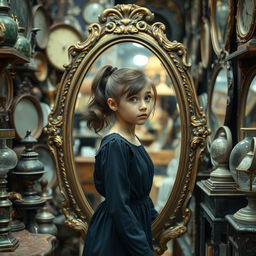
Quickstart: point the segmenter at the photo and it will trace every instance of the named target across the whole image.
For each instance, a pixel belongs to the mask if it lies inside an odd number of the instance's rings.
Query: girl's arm
[[[151,211],[151,216],[152,222],[157,218],[159,214],[155,208],[153,203],[150,197]]]

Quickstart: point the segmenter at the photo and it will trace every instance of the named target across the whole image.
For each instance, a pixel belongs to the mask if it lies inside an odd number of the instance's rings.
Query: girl
[[[97,190],[105,199],[97,208],[90,222],[84,247],[83,256],[151,256],[155,255],[153,251],[151,231],[151,223],[156,218],[157,213],[149,196],[152,184],[154,167],[151,160],[145,150],[135,133],[135,126],[144,124],[154,108],[156,97],[156,90],[152,82],[145,75],[142,71],[130,68],[118,69],[108,65],[100,69],[93,80],[92,87],[92,98],[89,104],[85,117],[88,127],[98,132],[109,126],[110,116],[114,117],[113,125],[106,136],[102,140],[98,151],[96,155],[94,178],[95,185]]]

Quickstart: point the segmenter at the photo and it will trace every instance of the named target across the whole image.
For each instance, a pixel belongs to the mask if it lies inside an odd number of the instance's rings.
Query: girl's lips
[[[143,114],[138,116],[141,118],[147,118],[147,114]]]

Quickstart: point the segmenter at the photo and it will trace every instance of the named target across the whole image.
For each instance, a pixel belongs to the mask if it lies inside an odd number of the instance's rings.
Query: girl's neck
[[[109,133],[117,133],[119,134],[130,142],[137,145],[140,145],[140,141],[139,143],[138,139],[135,134],[135,125],[132,129],[132,127],[128,127],[130,128],[120,126],[119,123],[115,123],[110,130]]]

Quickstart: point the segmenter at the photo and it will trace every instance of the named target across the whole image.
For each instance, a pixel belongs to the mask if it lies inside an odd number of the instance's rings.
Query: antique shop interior
[[[157,96],[154,113],[144,125],[136,127],[136,133],[154,163],[154,176],[150,197],[159,214],[152,224],[153,243],[156,255],[173,256],[256,256],[256,158],[256,105],[253,101],[256,97],[256,0],[136,0],[132,1],[106,0],[0,0],[0,56],[1,60],[0,87],[0,254],[4,256],[52,255],[61,256],[81,256],[89,222],[95,209],[103,199],[94,186],[93,175],[96,151],[104,133],[98,134],[89,129],[83,115],[90,98],[92,79],[99,68],[107,64],[117,67],[132,67],[142,69],[156,86]]]

